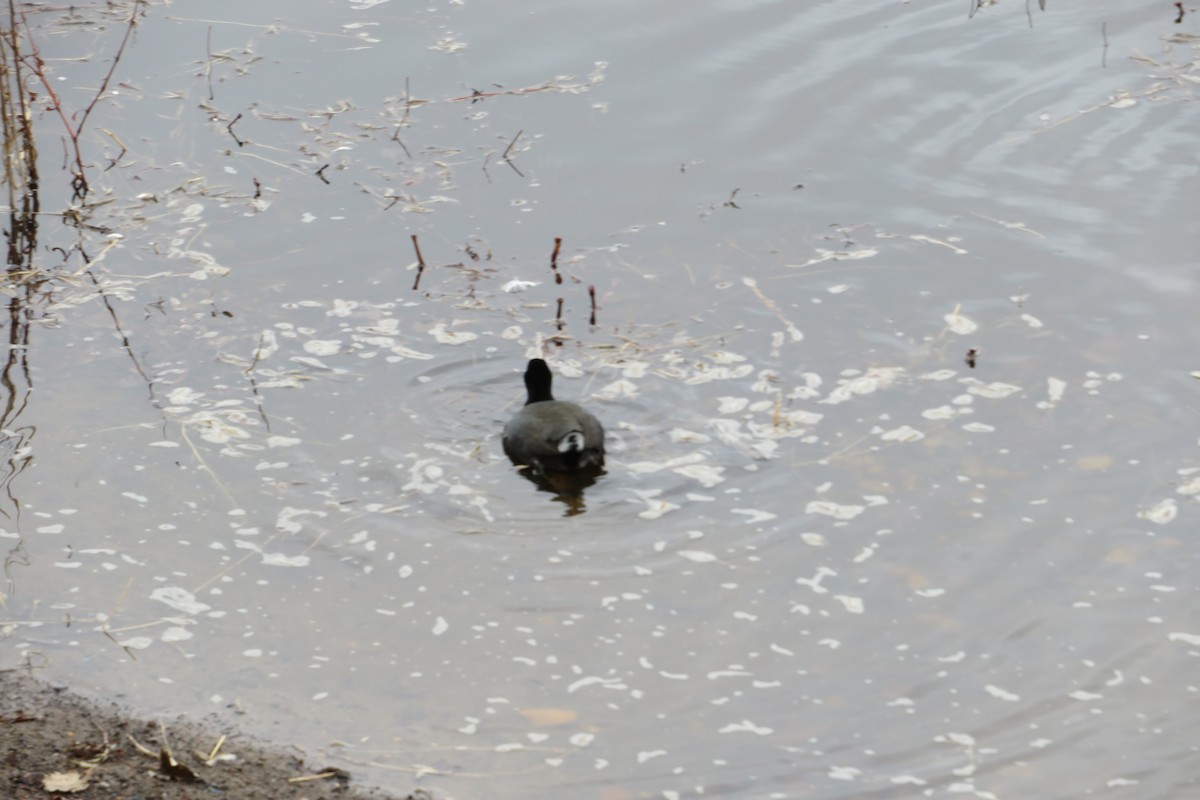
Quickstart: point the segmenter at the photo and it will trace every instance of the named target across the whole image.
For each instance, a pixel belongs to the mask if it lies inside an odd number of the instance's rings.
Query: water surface
[[[1194,791],[1197,734],[1196,497],[1200,490],[1192,326],[1195,316],[1195,19],[1109,1],[1032,13],[1003,3],[967,17],[962,3],[522,3],[342,3],[265,11],[252,4],[180,2],[149,6],[84,139],[97,164],[94,221],[124,238],[43,223],[46,248],[83,239],[95,285],[75,250],[28,337],[28,383],[6,421],[17,457],[7,488],[6,667],[30,657],[52,679],[164,713],[218,713],[250,732],[296,742],[372,784],[457,797],[1076,797],[1104,792],[1173,799]],[[550,359],[560,397],[584,401],[610,429],[608,475],[585,492],[583,514],[516,475],[501,452],[497,432],[522,401],[520,373],[531,354]],[[86,26],[46,10],[33,19],[39,43],[71,103],[87,102],[122,32],[121,15],[84,11]],[[43,154],[58,152],[56,119],[39,117]],[[65,204],[48,162],[44,202]],[[557,285],[549,263],[554,237],[564,238]],[[427,265],[415,290],[414,233]]]

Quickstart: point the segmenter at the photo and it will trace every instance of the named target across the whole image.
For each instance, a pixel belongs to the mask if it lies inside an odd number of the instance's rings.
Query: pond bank
[[[245,799],[281,800],[285,798],[360,800],[392,800],[398,796],[348,787],[349,775],[303,780],[329,771],[318,765],[306,764],[299,750],[252,741],[213,719],[202,722],[179,718],[163,723],[140,719],[116,704],[94,701],[10,670],[0,672],[0,786],[11,800],[68,796],[80,798],[153,797],[165,800],[189,800],[220,795]],[[163,766],[161,752],[165,744],[180,767]],[[210,754],[220,740],[219,757],[206,767],[202,754]],[[430,800],[430,796],[419,791],[406,800]],[[61,782],[57,791],[47,790],[47,779]]]

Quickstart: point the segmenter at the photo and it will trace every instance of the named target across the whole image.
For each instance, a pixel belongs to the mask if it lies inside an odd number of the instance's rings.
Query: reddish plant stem
[[[561,285],[563,281],[561,273],[558,271],[557,260],[561,249],[562,241],[562,237],[555,237],[553,250],[551,256],[551,268],[554,273],[556,284]]]
[[[20,16],[24,34],[29,44],[30,54],[20,58],[38,78],[51,101],[53,109],[59,116],[72,143],[75,167],[71,183],[76,199],[81,199],[89,193],[90,189],[87,181],[80,143],[80,137],[90,115],[104,95],[136,26],[138,13],[147,0],[134,0],[133,6],[124,35],[108,70],[103,77],[95,94],[73,123],[68,117],[61,100],[55,91],[45,70],[45,64],[33,36],[26,11],[22,10]]]

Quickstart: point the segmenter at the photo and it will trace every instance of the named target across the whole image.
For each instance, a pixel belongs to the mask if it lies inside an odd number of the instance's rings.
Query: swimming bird
[[[529,361],[524,376],[528,397],[525,405],[504,427],[502,439],[504,451],[516,466],[528,466],[539,472],[600,472],[604,463],[604,429],[596,417],[576,403],[554,400],[552,393],[552,374],[544,359],[534,358]]]

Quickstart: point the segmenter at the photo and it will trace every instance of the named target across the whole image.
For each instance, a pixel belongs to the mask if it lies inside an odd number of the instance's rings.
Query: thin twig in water
[[[192,441],[188,433],[188,428],[185,421],[180,427],[182,437],[203,472],[207,473],[228,501],[231,507],[237,508],[237,503],[227,487],[220,479],[216,473],[205,460],[196,446]]]
[[[524,133],[522,128],[513,138],[508,145],[502,155],[503,160],[508,161],[510,152],[519,138]]]
[[[803,340],[803,334],[795,324],[785,316],[779,306],[759,289],[757,281],[751,278],[743,278],[743,284],[751,290],[763,305],[777,317],[787,330],[792,341],[799,341]]]
[[[245,375],[249,376],[255,369],[261,357],[265,341],[266,332],[264,331],[260,336],[259,343],[254,352],[254,355],[251,363],[244,372]]]
[[[269,434],[271,430],[269,418],[265,411],[265,404],[262,396],[258,389],[256,379],[252,376],[248,377],[259,415],[264,424],[265,429]]]
[[[239,112],[232,121],[227,126],[227,130],[234,140],[238,144],[239,148],[244,146],[245,142],[236,135],[233,130],[233,125],[240,121],[243,115]]]
[[[284,170],[289,170],[302,175],[307,174],[301,169],[291,164],[263,157],[262,155],[252,152],[240,152],[236,155],[241,158],[253,158],[272,165]]]
[[[555,242],[551,257],[551,267],[554,274],[556,284],[562,284],[563,280],[561,274],[558,270],[557,260],[561,249],[562,241],[562,237],[555,237],[554,243]]]
[[[156,397],[155,382],[144,370],[132,348],[132,344],[128,335],[123,329],[118,316],[105,289],[101,286],[94,273],[88,271],[87,275],[92,282],[101,298],[103,304],[108,311],[113,322],[114,328],[120,337],[122,346],[131,360],[136,371],[146,383],[151,404],[158,408],[159,404]]]
[[[502,160],[510,166],[519,176],[524,177],[523,173],[515,165],[509,156],[513,148],[517,141],[523,133],[523,128],[514,136],[502,154]]]
[[[400,136],[400,132],[403,126],[404,125],[398,125],[396,130],[392,137],[401,147],[410,161],[414,159],[411,153],[403,141]]]
[[[104,171],[106,172],[114,167],[119,163],[121,159],[128,151],[125,145],[117,135],[108,129],[102,128],[100,129],[112,139],[122,149],[115,158],[111,159],[109,164]]]
[[[546,91],[569,91],[576,92],[594,84],[594,78],[584,84],[574,85],[567,85],[559,79],[554,79],[541,84],[510,90],[503,89],[485,92],[473,89],[471,94],[447,99],[447,102],[471,101],[473,103],[488,98],[507,95],[517,96]]]
[[[418,238],[416,234],[412,234],[411,237],[418,261],[418,272],[413,287],[413,292],[418,290],[420,280],[426,265],[418,243]]]
[[[263,399],[258,389],[256,380],[252,374],[261,358],[265,344],[266,331],[260,334],[259,344],[255,349],[252,361],[243,374],[248,378],[260,417],[264,424],[266,430],[270,433],[270,424],[269,419],[265,412],[265,407]]]
[[[414,159],[400,136],[401,131],[409,121],[411,106],[412,105],[410,87],[410,80],[407,76],[405,79],[405,107],[404,114],[400,122],[397,126],[392,138],[401,146],[410,161]]]

